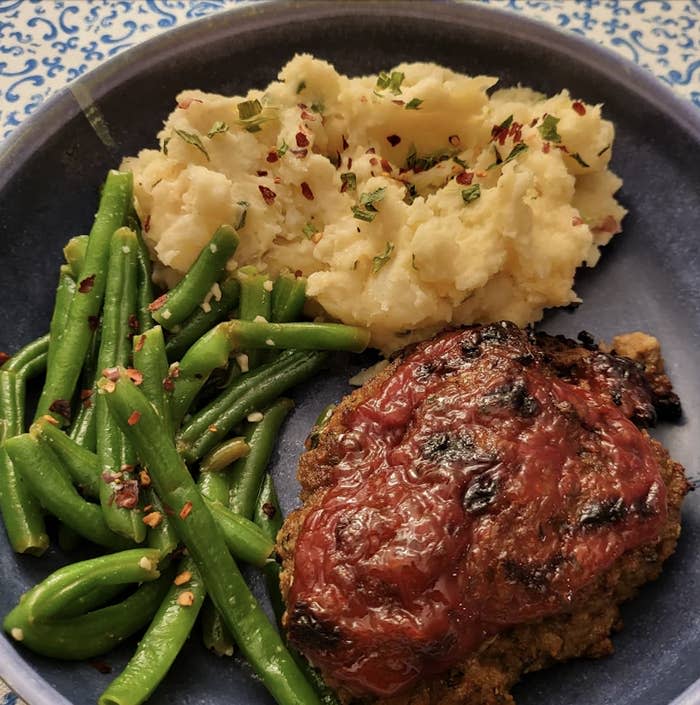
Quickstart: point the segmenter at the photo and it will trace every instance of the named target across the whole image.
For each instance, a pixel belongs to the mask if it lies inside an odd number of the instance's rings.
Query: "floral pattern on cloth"
[[[5,138],[53,93],[72,80],[126,49],[170,29],[235,6],[251,5],[254,0],[85,0],[0,0],[0,138]],[[470,0],[536,19],[597,42],[652,72],[676,92],[700,107],[700,0]],[[25,705],[22,701],[0,680],[0,705]]]

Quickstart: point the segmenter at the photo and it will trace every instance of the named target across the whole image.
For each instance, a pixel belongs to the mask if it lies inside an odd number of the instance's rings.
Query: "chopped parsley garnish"
[[[311,111],[318,114],[322,114],[325,110],[325,106],[323,102],[324,101],[319,101],[311,104]]]
[[[386,187],[382,187],[368,193],[362,193],[360,197],[360,205],[365,207],[369,210],[376,210],[374,204],[382,200],[386,193]]]
[[[319,232],[318,228],[311,222],[307,222],[302,231],[305,236],[310,239],[313,235]]]
[[[583,167],[589,167],[590,165],[583,160],[583,159],[577,151],[576,153],[574,153],[570,154],[571,158],[572,158],[576,161]]]
[[[406,192],[403,201],[409,205],[411,205],[415,199],[417,195],[417,191],[416,186],[412,183],[408,182],[404,182]]]
[[[237,122],[240,125],[247,131],[252,133],[260,131],[262,124],[272,119],[268,109],[263,108],[262,103],[257,99],[237,103],[237,106],[239,118]]]
[[[372,273],[376,273],[380,271],[383,266],[388,262],[391,257],[392,253],[394,249],[394,244],[390,242],[387,242],[384,252],[372,258]]]
[[[278,157],[283,157],[286,153],[288,151],[289,147],[285,141],[283,139],[281,146],[276,149]]]
[[[188,132],[180,129],[175,128],[174,131],[177,136],[187,143],[193,146],[203,153],[208,160],[210,159],[207,151],[203,144],[199,135],[195,133]]]
[[[457,164],[463,168],[468,168],[467,162],[462,159],[456,155],[455,154],[452,158],[453,161]]]
[[[297,87],[296,92],[297,95],[301,93],[306,87],[306,81],[302,80],[298,83]]]
[[[237,203],[242,209],[237,225],[235,227],[236,230],[240,230],[245,226],[248,209],[250,204],[246,200],[242,200]]]
[[[537,128],[544,140],[557,143],[561,142],[561,138],[557,131],[557,125],[560,119],[548,114],[543,118],[542,124]]]
[[[379,73],[376,84],[376,87],[381,90],[389,89],[393,95],[401,94],[401,90],[400,87],[405,77],[404,72],[394,71],[389,74],[383,71]]]
[[[513,115],[511,114],[503,121],[498,126],[499,129],[504,130],[509,129],[513,121]]]
[[[500,165],[504,165],[514,159],[519,155],[524,152],[528,150],[528,145],[522,142],[517,144],[513,147],[511,151],[505,159],[502,159],[500,155],[496,149],[496,161],[490,165],[487,169],[488,170]]]
[[[167,156],[168,154],[168,145],[171,139],[170,135],[164,139],[162,146],[162,150],[164,155]]]
[[[413,98],[405,105],[405,109],[408,110],[418,110],[419,106],[424,102],[422,99],[417,98]]]
[[[229,127],[227,123],[222,121],[216,121],[211,127],[207,134],[207,138],[212,138],[214,135],[226,132],[228,131]]]
[[[461,193],[464,204],[467,204],[478,199],[481,195],[480,188],[480,184],[477,183],[472,185],[467,188],[462,190]]]
[[[355,191],[357,183],[355,173],[351,172],[345,172],[340,175],[341,180],[342,184],[341,188],[341,192],[350,191]]]
[[[419,156],[417,153],[414,145],[412,145],[409,150],[406,161],[406,169],[415,171],[416,173],[427,170],[433,167],[437,164],[450,158],[450,154],[443,152],[439,152],[429,155]]]

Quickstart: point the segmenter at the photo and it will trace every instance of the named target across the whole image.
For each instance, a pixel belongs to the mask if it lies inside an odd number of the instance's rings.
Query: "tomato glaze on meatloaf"
[[[582,344],[521,330],[506,322],[448,332],[404,352],[386,370],[341,402],[326,426],[314,435],[300,463],[303,506],[289,516],[279,536],[288,636],[347,702],[364,700],[398,703],[511,703],[508,689],[522,672],[581,654],[599,655],[610,650],[609,632],[618,619],[616,604],[657,574],[661,563],[673,550],[679,531],[678,507],[688,487],[681,467],[638,426],[653,425],[658,413],[672,418],[681,408],[660,368],[646,371],[639,362],[601,351],[585,336]]]

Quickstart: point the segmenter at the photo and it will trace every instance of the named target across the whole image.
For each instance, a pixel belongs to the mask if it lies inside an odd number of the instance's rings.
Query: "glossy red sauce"
[[[460,661],[488,637],[508,627],[568,610],[573,597],[626,551],[656,539],[666,516],[666,491],[650,443],[606,395],[574,386],[551,374],[538,356],[522,361],[523,339],[482,346],[474,356],[464,353],[466,332],[445,335],[407,357],[376,395],[344,413],[344,433],[336,439],[333,484],[318,507],[309,512],[296,543],[293,585],[289,593],[290,637],[326,677],[357,694],[392,695]]]

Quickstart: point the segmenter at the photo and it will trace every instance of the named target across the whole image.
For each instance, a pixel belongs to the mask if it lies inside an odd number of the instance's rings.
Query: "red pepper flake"
[[[146,340],[146,335],[141,335],[137,341],[134,349],[136,353],[137,352],[140,352],[143,348],[145,344]]]
[[[187,501],[183,506],[179,514],[180,519],[184,520],[188,517],[192,510],[192,502]]]
[[[138,369],[132,368],[126,368],[126,374],[127,376],[135,385],[139,386],[143,381],[143,375]]]
[[[391,173],[393,169],[390,163],[387,159],[383,158],[382,158],[380,163],[382,168],[385,172]]]
[[[115,382],[119,380],[120,373],[118,367],[113,367],[111,368],[106,368],[102,370],[102,376],[111,381]]]
[[[70,421],[71,416],[71,412],[70,401],[62,399],[58,399],[53,401],[49,407],[49,411],[57,414]]]
[[[586,110],[585,106],[582,102],[578,101],[574,101],[572,104],[572,108],[578,115],[582,116],[586,114]]]
[[[504,145],[509,131],[509,127],[502,126],[498,125],[493,125],[491,132],[491,137],[492,141],[496,141],[502,146]]]
[[[584,222],[582,218],[578,216],[574,216],[572,219],[572,226],[578,226],[583,224]]]
[[[80,392],[80,399],[83,401],[90,399],[93,393],[92,389],[82,389]]]
[[[401,142],[401,138],[397,134],[393,134],[386,137],[386,138],[390,145],[393,147],[397,146]]]
[[[163,389],[167,392],[172,392],[174,389],[174,383],[173,379],[169,376],[163,380]]]
[[[132,479],[124,481],[121,487],[114,492],[114,500],[118,508],[132,509],[135,508],[138,502],[139,494],[139,489],[138,482]]]
[[[302,270],[295,270],[294,274],[295,278],[300,278],[304,275],[303,274]]]
[[[204,102],[200,99],[192,98],[185,98],[177,103],[177,107],[181,109],[188,109],[193,102],[202,103]]]
[[[307,182],[301,182],[301,191],[303,196],[308,200],[314,200],[314,195],[310,187]]]
[[[401,106],[402,106],[406,103],[404,101],[396,99],[397,100],[392,100],[392,103]]]
[[[262,511],[269,519],[273,519],[276,513],[276,508],[272,503],[265,502],[262,506]]]
[[[170,516],[174,516],[175,514],[174,510],[167,504],[163,502],[163,508],[166,515]]]
[[[309,113],[305,110],[303,110],[301,114],[301,116],[302,120],[307,121],[315,121],[316,119],[313,115]]]
[[[306,157],[308,153],[308,149],[304,148],[305,149],[294,149],[290,150],[292,154],[294,154],[297,159],[301,159]]]
[[[58,426],[59,424],[57,420],[53,417],[49,415],[42,415],[41,418],[44,421],[53,425]]]
[[[371,165],[375,166],[379,163],[377,158],[375,157],[373,157],[369,159]]]
[[[0,351],[0,366],[7,362],[11,357],[9,354],[3,351]]]
[[[100,660],[92,660],[88,662],[92,667],[96,669],[99,673],[104,674],[109,674],[112,672],[112,668],[109,664],[104,661]]]
[[[295,136],[297,146],[301,148],[308,147],[309,141],[307,137],[304,133],[300,131]]]
[[[456,178],[456,182],[462,185],[468,185],[472,184],[474,173],[465,171],[459,174]]]
[[[268,172],[264,170],[259,170],[256,172],[258,177],[264,177],[268,175]]]
[[[110,483],[122,480],[122,474],[119,472],[117,473],[105,470],[101,474],[102,480],[106,483]]]
[[[260,184],[258,187],[261,194],[264,200],[267,205],[272,205],[274,202],[276,197],[276,193],[269,188]]]
[[[448,140],[451,146],[456,147],[460,145],[461,141],[459,135],[455,134],[448,136]]]
[[[513,122],[510,127],[508,134],[516,143],[522,141],[522,123]]]
[[[279,157],[276,150],[273,150],[268,153],[266,160],[269,163],[273,163],[277,161],[278,161]]]
[[[614,235],[621,232],[620,224],[612,215],[608,215],[601,224],[596,230],[603,231]]]
[[[550,151],[550,143],[548,142],[544,142],[542,146],[542,152],[545,153],[549,153]]]
[[[88,316],[88,325],[90,330],[93,331],[97,330],[99,326],[99,317],[97,316]]]
[[[534,127],[537,123],[538,119],[536,116],[531,122],[530,125],[530,127]]]
[[[150,312],[156,311],[162,307],[166,303],[168,299],[168,295],[167,293],[160,296],[148,305],[148,308]]]
[[[140,330],[139,329],[139,323],[138,319],[136,315],[132,313],[132,314],[129,315],[128,322],[128,326],[131,330],[136,331]]]
[[[350,169],[352,168],[352,164],[353,162],[352,157],[348,157],[347,162],[348,169]]]
[[[79,289],[78,289],[80,293],[87,293],[91,291],[94,285],[96,275],[92,274],[82,280],[79,284]]]
[[[373,147],[369,147],[366,151],[365,153],[368,154],[375,154],[376,152],[375,148]]]
[[[145,219],[143,224],[143,228],[146,233],[150,231],[151,216],[152,215],[148,214]]]
[[[277,176],[275,176],[273,180],[274,183],[277,184],[281,184],[282,182],[281,177]]]
[[[125,463],[120,466],[120,472],[125,473],[129,473],[135,470],[135,465]]]
[[[307,109],[308,107],[306,104],[302,103],[298,103],[297,106],[302,111]]]
[[[348,149],[349,145],[344,135],[342,135],[342,150],[344,151]]]
[[[132,426],[136,425],[139,421],[141,417],[141,413],[139,411],[135,410],[134,410],[128,418],[126,423],[130,426]]]

